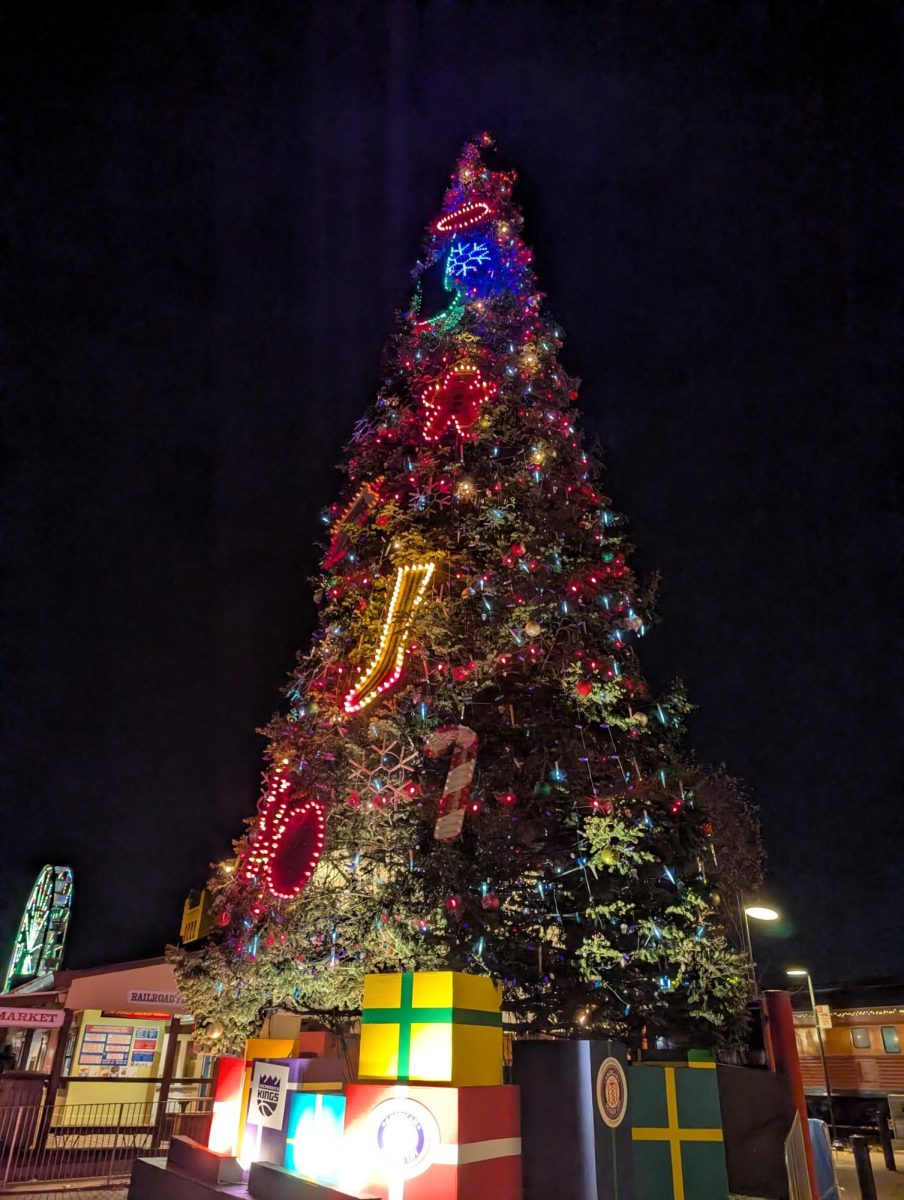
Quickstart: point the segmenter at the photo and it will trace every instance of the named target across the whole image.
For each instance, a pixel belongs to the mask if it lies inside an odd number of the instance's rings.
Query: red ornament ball
[[[482,906],[484,910],[494,912],[498,910],[500,906],[500,901],[497,895],[492,892],[487,892],[482,899]]]
[[[461,908],[461,896],[457,894],[449,896],[445,902],[445,906],[448,911],[452,913],[460,912]]]
[[[578,694],[585,697],[591,694],[593,689],[593,686],[591,682],[587,680],[580,680],[575,687]]]
[[[229,910],[222,910],[217,914],[216,921],[219,926],[224,927],[229,925],[231,917],[231,914]]]
[[[462,682],[468,679],[470,675],[470,671],[465,666],[455,666],[452,671],[453,677],[456,681]]]

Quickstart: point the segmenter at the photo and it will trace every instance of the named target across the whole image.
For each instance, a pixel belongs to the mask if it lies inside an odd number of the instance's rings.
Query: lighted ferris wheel
[[[24,909],[13,946],[2,991],[7,992],[15,984],[55,971],[61,964],[72,907],[73,875],[70,867],[45,865],[39,873]]]

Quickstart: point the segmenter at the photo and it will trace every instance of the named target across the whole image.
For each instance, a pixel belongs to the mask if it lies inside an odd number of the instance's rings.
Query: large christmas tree
[[[387,347],[383,382],[375,403],[356,427],[344,458],[342,499],[325,512],[325,553],[316,594],[322,612],[310,653],[298,659],[283,708],[270,725],[263,795],[233,864],[220,868],[212,881],[218,929],[199,954],[175,953],[183,990],[200,1023],[237,1045],[273,1006],[342,1024],[359,1008],[364,973],[452,967],[500,978],[511,1024],[533,1032],[603,1031],[636,1040],[643,1030],[713,1041],[737,1029],[748,988],[744,964],[723,936],[710,818],[695,792],[701,775],[682,751],[683,693],[653,696],[639,669],[636,644],[652,627],[651,594],[633,575],[624,521],[600,489],[600,462],[581,440],[576,381],[559,364],[562,333],[546,313],[512,197],[514,173],[501,167],[489,136],[466,145],[426,240],[412,301]]]

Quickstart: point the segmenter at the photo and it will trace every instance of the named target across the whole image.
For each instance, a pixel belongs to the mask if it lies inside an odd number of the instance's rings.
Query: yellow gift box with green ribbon
[[[463,1086],[501,1085],[503,1077],[501,986],[487,977],[447,971],[366,976],[364,983],[359,1072],[359,1080],[425,1081]]]

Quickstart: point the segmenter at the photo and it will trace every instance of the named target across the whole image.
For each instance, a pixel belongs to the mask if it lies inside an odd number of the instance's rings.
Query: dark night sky
[[[320,506],[334,498],[338,450],[377,386],[380,348],[409,292],[408,274],[462,140],[486,126],[521,173],[520,195],[544,290],[568,335],[565,364],[582,378],[587,427],[604,442],[610,495],[631,518],[641,568],[663,570],[662,625],[644,644],[646,669],[659,685],[680,673],[699,707],[691,728],[698,754],[746,778],[760,806],[773,892],[791,918],[787,941],[763,943],[767,963],[804,959],[820,981],[904,972],[900,726],[900,511],[894,486],[901,377],[902,19],[894,2],[833,2],[397,3],[20,5],[6,16],[7,349],[4,705],[0,944],[7,946],[35,871],[46,861],[71,863],[77,879],[70,966],[155,953],[177,933],[183,895],[227,849],[257,797],[262,725],[314,618],[310,591]]]

